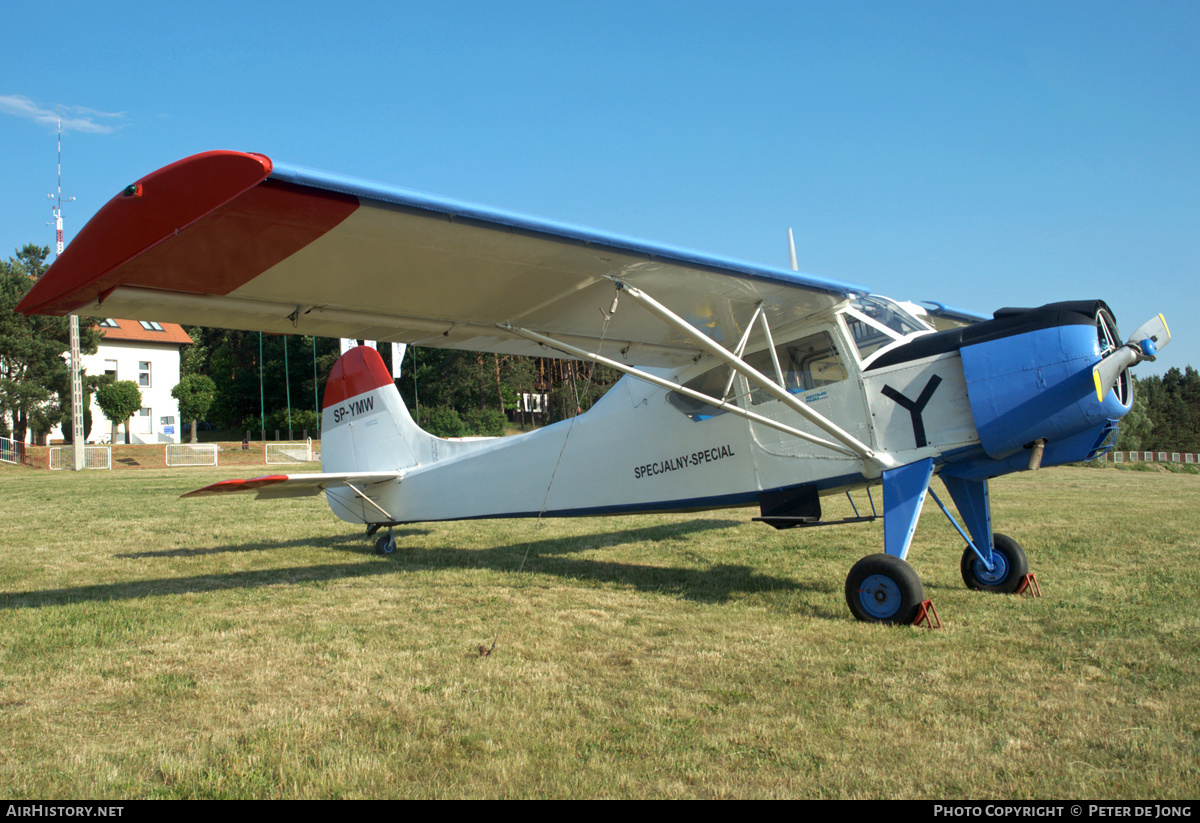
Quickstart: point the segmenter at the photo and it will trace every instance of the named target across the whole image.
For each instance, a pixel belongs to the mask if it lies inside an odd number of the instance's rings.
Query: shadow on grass
[[[293,548],[325,547],[337,550],[347,547],[352,550],[364,546],[367,540],[372,547],[374,538],[367,538],[360,533],[333,536],[320,539],[300,538],[284,541],[260,542],[204,548],[179,548],[116,554],[111,556],[120,559],[140,559],[194,557],[231,553],[266,551]],[[426,534],[428,530],[418,529],[395,530],[397,537]]]
[[[705,521],[621,530],[614,532],[519,543],[487,549],[439,548],[400,548],[391,557],[374,562],[357,562],[188,576],[0,594],[0,609],[14,609],[284,585],[400,574],[416,570],[459,569],[484,569],[514,574],[525,558],[524,575],[548,575],[600,585],[618,585],[704,602],[723,602],[736,593],[797,590],[827,587],[802,585],[793,580],[761,574],[747,565],[721,564],[702,569],[653,566],[565,557],[572,553],[639,542],[668,540],[694,532],[741,525],[738,521]],[[123,555],[134,558],[196,556],[234,551],[258,551],[300,546],[345,550],[345,545],[363,540],[361,536],[341,536],[316,540],[302,540]],[[401,530],[397,536],[423,534],[423,530]],[[374,551],[368,544],[356,550],[360,555]]]

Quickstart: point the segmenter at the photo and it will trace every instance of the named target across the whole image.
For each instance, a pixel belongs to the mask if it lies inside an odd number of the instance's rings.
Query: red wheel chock
[[[1015,594],[1038,598],[1042,596],[1040,590],[1035,574],[1031,573],[1027,573],[1023,578]]]
[[[925,624],[924,628],[934,629],[941,628],[942,624],[931,599],[925,599],[919,607],[916,619],[912,622],[914,626],[920,627],[923,621]]]

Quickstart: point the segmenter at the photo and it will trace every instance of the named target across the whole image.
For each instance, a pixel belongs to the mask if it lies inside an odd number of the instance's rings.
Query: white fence
[[[218,466],[218,444],[209,444],[168,444],[165,448],[165,462],[168,467],[195,466]]]
[[[319,459],[319,455],[315,456],[311,438],[303,442],[281,442],[264,444],[264,452],[265,462],[269,464],[281,464],[309,462]]]
[[[84,447],[84,469],[111,469],[111,446],[102,446],[89,445]],[[48,465],[51,470],[74,469],[74,448],[68,446],[50,447]]]
[[[0,461],[17,464],[21,463],[24,455],[24,444],[7,437],[0,437]]]
[[[1099,458],[1109,462],[1118,463],[1141,462],[1166,462],[1190,464],[1200,463],[1200,454],[1170,452],[1141,452],[1135,451],[1127,452],[1115,451],[1106,454]]]

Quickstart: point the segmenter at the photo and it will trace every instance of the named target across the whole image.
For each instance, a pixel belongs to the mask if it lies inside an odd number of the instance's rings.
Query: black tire
[[[1022,548],[1014,539],[999,533],[993,535],[993,556],[996,567],[991,573],[971,548],[967,546],[962,557],[960,567],[962,577],[967,587],[974,590],[1002,593],[1014,593],[1028,573],[1028,561]]]
[[[900,558],[881,553],[864,557],[853,566],[846,580],[845,593],[848,605],[855,618],[861,621],[893,625],[910,625],[915,621],[920,607],[925,598],[920,578],[909,564]]]
[[[392,555],[396,550],[396,542],[393,534],[389,531],[388,533],[383,535],[376,541],[375,552],[379,555]]]

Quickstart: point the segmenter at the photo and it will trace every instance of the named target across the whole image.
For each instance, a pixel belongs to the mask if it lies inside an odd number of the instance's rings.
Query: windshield
[[[853,300],[843,314],[847,327],[856,346],[860,359],[864,361],[882,349],[915,333],[926,333],[932,330],[899,305],[889,299],[875,296],[861,296]]]

